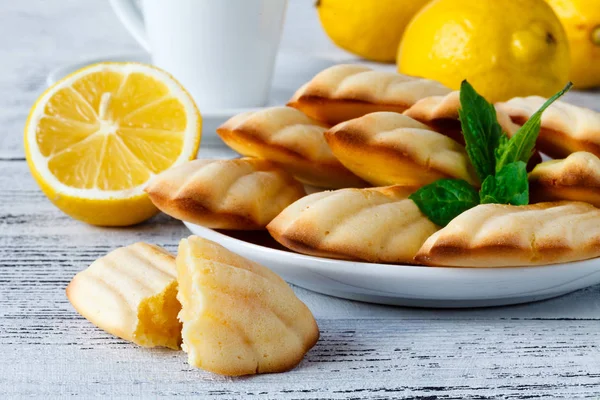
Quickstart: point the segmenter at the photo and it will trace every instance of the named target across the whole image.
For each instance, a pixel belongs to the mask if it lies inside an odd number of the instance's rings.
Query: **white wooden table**
[[[315,314],[321,330],[321,339],[297,368],[289,373],[230,379],[190,368],[182,352],[142,349],[102,332],[74,312],[64,294],[64,288],[74,274],[113,248],[140,240],[161,244],[172,251],[188,232],[180,222],[161,215],[139,226],[120,229],[95,228],[75,221],[55,209],[39,190],[28,172],[22,149],[22,130],[28,110],[45,86],[44,78],[52,68],[72,61],[100,55],[141,51],[113,16],[105,0],[0,0],[0,399],[30,397],[47,399],[72,396],[135,397],[148,398],[172,395],[226,399],[252,398],[261,399],[497,399],[600,398],[600,285],[559,298],[534,304],[501,308],[466,310],[424,310],[371,305],[328,297],[295,287],[297,294]],[[343,59],[349,57],[333,47],[321,33],[309,0],[291,0],[282,48]],[[570,101],[600,109],[600,95],[593,93],[571,94]],[[227,156],[228,152],[208,143],[203,145],[202,156]]]

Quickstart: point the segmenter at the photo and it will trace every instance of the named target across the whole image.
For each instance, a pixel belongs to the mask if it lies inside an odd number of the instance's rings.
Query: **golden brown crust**
[[[476,185],[478,181],[463,146],[405,115],[386,112],[377,112],[339,124],[329,130],[325,134],[326,139],[335,156],[352,172],[374,185],[390,185],[395,184],[417,186],[422,186],[443,178],[454,178],[463,179]]]
[[[175,218],[216,229],[234,229],[245,230],[262,229],[288,205],[305,195],[304,187],[284,171],[267,160],[243,158],[227,160],[195,160],[164,172],[155,177],[145,189],[153,203],[162,211]]]
[[[552,160],[540,164],[529,174],[530,188],[530,193],[533,201],[570,200],[587,202],[596,206],[600,206],[600,160],[596,155],[586,152],[576,152],[562,160]]]
[[[459,119],[460,99],[459,91],[454,91],[445,96],[432,96],[420,100],[403,113],[404,114],[431,127],[435,130],[448,136],[464,145],[464,140]],[[509,116],[496,108],[497,119],[504,132],[511,136],[518,130],[520,126],[512,122]]]
[[[319,330],[316,322],[310,311],[295,295],[291,288],[276,274],[265,267],[229,251],[216,243],[194,236],[181,240],[177,260],[178,277],[180,286],[178,298],[182,305],[180,317],[183,323],[183,348],[188,354],[189,364],[216,373],[233,376],[261,373],[283,372],[293,368],[300,362],[307,351],[314,346],[319,337]]]
[[[587,259],[600,256],[600,210],[589,204],[578,202],[551,202],[520,206],[489,204],[480,205],[465,212],[454,219],[444,228],[432,235],[423,245],[414,258],[425,265],[460,267],[502,267],[553,264]]]
[[[530,182],[530,202],[533,203],[559,201],[565,200],[574,201],[580,201],[588,203],[600,208],[600,187],[568,186],[558,184],[548,185],[541,184],[538,182]]]
[[[422,122],[440,119],[447,119],[458,120],[459,116],[460,100],[458,91],[454,91],[444,96],[433,96],[424,98],[415,103],[412,107],[405,111],[404,114],[414,119]]]
[[[588,151],[600,157],[600,113],[560,101],[556,101],[543,113],[541,121],[541,128],[536,147],[542,152],[554,158],[564,158],[573,152],[580,151]],[[522,125],[540,108],[546,99],[538,96],[533,96],[522,98],[515,98],[496,105],[498,109],[509,115],[515,124]]]
[[[249,112],[233,117],[218,128],[217,132],[227,145],[242,155],[270,160],[296,177],[301,182],[315,186],[328,188],[359,187],[365,186],[366,183],[346,169],[333,155],[326,142],[323,134],[327,130],[327,126],[308,117],[300,111],[290,107],[274,107],[254,112]]]
[[[600,143],[587,139],[575,139],[565,132],[542,127],[541,128],[536,145],[540,151],[552,158],[559,159],[568,157],[572,153],[581,151],[591,153],[596,155],[600,155]],[[527,118],[520,117],[516,117],[512,120],[519,125],[523,125],[527,120]]]
[[[301,199],[288,207],[267,226],[270,233],[278,242],[290,249],[304,254],[332,258],[387,263],[411,263],[414,255],[426,238],[439,228],[423,215],[413,201],[407,198],[417,188],[401,186],[386,187],[361,189],[345,189],[316,193]]]
[[[434,96],[425,98],[417,102],[410,108],[403,113],[426,125],[435,131],[443,134],[465,146],[465,143],[459,118],[460,100],[459,91],[455,91],[445,96]],[[498,122],[506,134],[511,138],[521,126],[512,121],[510,117],[496,106],[496,113]],[[542,161],[539,152],[535,151],[528,164],[528,170],[531,170]]]
[[[587,152],[576,152],[561,160],[552,160],[541,163],[530,173],[529,178],[530,182],[538,182],[545,185],[551,185],[572,186],[596,188],[600,188],[600,159],[594,154]]]
[[[439,82],[388,72],[374,71],[366,67],[355,65],[338,65],[320,72],[309,82],[301,87],[293,96],[287,105],[299,109],[311,117],[332,125],[373,112],[381,111],[402,112],[424,97],[447,94],[451,91]]]
[[[306,96],[294,101],[287,102],[287,106],[298,109],[314,118],[330,125],[335,125],[342,122],[361,117],[367,114],[377,112],[391,112],[402,113],[410,106],[407,104],[385,104],[377,103],[375,104],[364,101],[354,100],[340,100],[314,96]]]

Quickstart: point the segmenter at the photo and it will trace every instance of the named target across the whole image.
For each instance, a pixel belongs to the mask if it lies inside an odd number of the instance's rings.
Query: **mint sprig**
[[[498,124],[495,107],[489,103],[480,95],[476,91],[465,79],[461,82],[460,95],[461,108],[459,110],[459,117],[464,138],[466,144],[465,149],[470,159],[481,182],[496,172],[496,163],[495,150],[498,146],[499,140],[503,134],[501,126]]]
[[[517,131],[510,140],[502,140],[499,146],[495,149],[496,161],[496,173],[504,167],[509,164],[519,161],[527,162],[534,152],[535,144],[540,131],[542,114],[551,104],[567,92],[573,85],[570,81],[564,88],[546,101],[539,110],[534,113]]]
[[[526,163],[522,161],[518,161],[506,165],[494,175],[490,175],[483,183],[479,195],[481,204],[493,203],[519,205],[527,205],[529,202],[529,188],[526,167]]]
[[[438,225],[443,226],[447,225],[454,217],[471,208],[479,204],[479,196],[477,190],[467,182],[463,180],[453,179],[441,179],[433,183],[425,186],[409,196],[428,217],[433,222]]]
[[[409,197],[431,221],[441,226],[445,226],[453,219],[465,211],[480,204],[494,203],[518,205],[525,205],[529,203],[529,185],[527,177],[526,164],[533,153],[536,141],[540,130],[542,113],[554,102],[572,87],[571,81],[559,92],[546,101],[540,109],[509,139],[498,123],[494,106],[488,102],[465,80],[461,83],[459,116],[466,145],[466,151],[482,184],[479,191],[464,180],[442,179],[421,188]]]

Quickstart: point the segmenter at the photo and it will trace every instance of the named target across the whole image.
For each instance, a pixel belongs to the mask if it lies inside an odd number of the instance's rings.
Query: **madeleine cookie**
[[[309,118],[300,111],[290,107],[274,107],[254,112],[247,112],[233,117],[218,128],[217,132],[227,145],[242,155],[261,158],[272,161],[290,173],[301,182],[315,186],[328,188],[357,187],[365,186],[365,182],[350,172],[334,157],[325,140],[324,133],[327,129],[326,125]]]
[[[458,267],[502,267],[539,265],[561,263],[582,260],[600,256],[600,210],[589,204],[581,202],[550,202],[521,206],[486,204],[477,206],[463,213],[454,219],[445,227],[430,237],[416,255],[415,260],[428,265]]]
[[[357,65],[337,65],[324,70],[319,73],[310,81],[299,89],[289,102],[288,106],[297,108],[309,116],[332,125],[378,111],[391,111],[401,113],[423,98],[431,96],[448,94],[451,90],[440,83],[432,80],[413,77],[392,72],[373,71],[369,68]]]
[[[447,136],[464,145],[464,139],[459,118],[460,100],[460,91],[454,91],[444,96],[432,96],[420,100],[403,113],[412,118],[429,126],[434,130]],[[503,130],[510,137],[521,127],[513,122],[509,116],[501,111],[496,109],[497,119]]]
[[[530,194],[532,201],[537,202],[563,200],[583,201],[600,208],[600,160],[596,155],[586,152],[576,152],[564,159],[547,161],[538,165],[529,175],[530,189]]]
[[[544,111],[541,120],[541,127],[537,143],[538,150],[553,158],[564,158],[575,151],[587,151],[600,157],[600,113],[586,108],[576,106],[560,101],[556,101]],[[497,104],[497,108],[510,116],[514,123],[521,125],[535,113],[547,99],[537,96],[521,98],[514,98],[506,102]]]
[[[153,203],[163,212],[177,219],[216,229],[228,229],[249,230],[262,229],[287,206],[305,195],[304,187],[286,172],[267,160],[248,158],[224,160],[195,160],[165,171],[153,178],[145,189]]]
[[[377,112],[336,125],[325,133],[326,139],[335,156],[352,172],[374,185],[378,186],[393,185],[423,186],[442,178],[452,178],[463,179],[472,184],[479,184],[476,175],[463,146],[444,135],[433,131],[425,125],[405,115],[389,112]]]
[[[216,243],[194,236],[180,242],[177,260],[178,277],[180,290],[177,297],[182,305],[179,317],[183,324],[183,350],[187,353],[190,365],[220,374],[234,376],[261,373],[281,372],[294,368],[319,339],[319,331],[315,320],[309,309],[297,297],[284,280],[267,268],[229,251]]]
[[[434,96],[425,98],[417,102],[410,108],[404,112],[404,114],[425,124],[432,129],[449,137],[463,145],[465,142],[459,117],[460,102],[459,91],[455,91],[445,96]],[[521,127],[512,122],[511,118],[496,107],[497,120],[505,133],[510,137]],[[527,165],[527,169],[531,170],[542,161],[541,155],[536,150],[531,157]]]
[[[425,216],[421,212],[414,202],[407,198],[417,188],[401,186],[392,186],[380,188],[344,189],[317,193],[304,197],[287,208],[266,227],[277,241],[286,247],[297,252],[322,257],[384,263],[412,263],[414,256],[425,240],[439,228]]]
[[[86,269],[78,273],[67,286],[66,293],[69,300],[78,313],[103,330],[144,347],[153,347],[158,346],[178,349],[181,342],[181,325],[176,316],[182,307],[176,299],[177,287],[175,257],[160,247],[139,242],[126,247],[119,248],[96,260]]]

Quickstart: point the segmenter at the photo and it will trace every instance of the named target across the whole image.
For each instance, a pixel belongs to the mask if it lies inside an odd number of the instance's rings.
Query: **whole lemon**
[[[600,86],[600,0],[547,0],[557,14],[565,29],[570,46],[571,58],[570,78],[577,88],[586,88]]]
[[[490,102],[503,101],[518,96],[538,95],[548,97],[563,87],[569,76],[569,50],[565,32],[558,18],[549,5],[543,0],[435,0],[423,8],[412,20],[405,32],[398,51],[397,65],[398,72],[437,80],[454,89],[458,89],[462,80],[467,79]]]
[[[430,0],[317,0],[316,5],[320,21],[326,33],[335,44],[348,51],[369,60],[384,62],[394,62],[398,46],[404,30],[409,21],[419,9]]]

